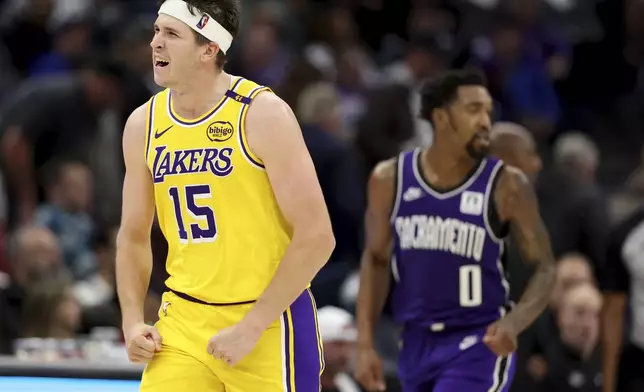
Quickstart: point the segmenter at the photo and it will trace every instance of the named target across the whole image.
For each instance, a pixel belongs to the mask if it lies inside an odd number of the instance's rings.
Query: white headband
[[[159,9],[158,14],[165,14],[173,17],[183,22],[195,31],[207,38],[211,41],[218,44],[221,51],[225,54],[232,44],[233,38],[231,34],[209,15],[200,11],[195,9],[200,16],[193,15],[189,10],[187,3],[181,0],[166,0]]]

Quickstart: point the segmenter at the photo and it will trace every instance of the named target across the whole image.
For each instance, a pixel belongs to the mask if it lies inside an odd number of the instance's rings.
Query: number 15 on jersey
[[[197,202],[201,199],[210,199],[212,196],[209,185],[200,184],[198,185],[188,185],[184,187],[178,187],[174,186],[169,188],[169,196],[173,204],[178,230],[178,234],[181,243],[186,243],[190,242],[194,243],[209,242],[215,241],[217,236],[217,230],[214,211],[209,206],[200,206]],[[187,229],[184,220],[187,216],[192,220],[196,220],[196,223],[191,223]]]

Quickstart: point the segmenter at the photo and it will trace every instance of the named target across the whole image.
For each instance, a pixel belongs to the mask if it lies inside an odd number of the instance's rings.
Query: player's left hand
[[[517,336],[512,327],[502,319],[492,324],[487,328],[486,333],[483,339],[483,343],[487,345],[490,350],[498,356],[507,356],[516,350],[517,346]]]
[[[238,324],[221,330],[210,339],[207,346],[207,350],[214,358],[223,360],[227,364],[232,366],[236,364],[252,351],[256,345],[261,335],[256,332],[246,329]]]

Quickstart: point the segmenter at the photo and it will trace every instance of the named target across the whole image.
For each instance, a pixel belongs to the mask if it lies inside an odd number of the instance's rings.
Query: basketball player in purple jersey
[[[371,391],[384,390],[382,365],[373,345],[373,330],[387,297],[391,267],[395,281],[392,308],[395,320],[403,326],[398,374],[405,392],[495,392],[508,390],[514,371],[513,353],[516,348],[517,335],[528,327],[545,308],[554,280],[554,262],[548,236],[539,214],[536,197],[530,182],[521,171],[487,155],[490,143],[492,101],[482,76],[472,71],[452,71],[426,84],[422,91],[421,115],[432,123],[435,135],[432,147],[403,152],[398,158],[377,164],[369,180],[366,220],[366,248],[363,254],[357,313],[359,333],[356,375],[364,387]],[[517,306],[508,312],[508,288],[502,265],[504,238],[508,231],[512,232],[526,262],[536,264],[536,272]]]

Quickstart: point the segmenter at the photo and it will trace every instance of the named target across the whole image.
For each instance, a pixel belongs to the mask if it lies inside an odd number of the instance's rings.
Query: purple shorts
[[[399,375],[404,392],[508,392],[515,372],[515,354],[505,357],[497,357],[482,341],[487,326],[455,331],[433,332],[426,328],[406,325],[402,335],[402,345],[399,361]]]

